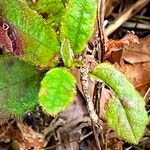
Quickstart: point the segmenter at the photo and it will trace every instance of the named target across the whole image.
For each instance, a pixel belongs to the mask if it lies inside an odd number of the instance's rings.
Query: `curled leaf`
[[[59,112],[69,106],[73,100],[74,96],[76,92],[76,81],[72,74],[71,74],[65,69],[58,68],[54,68],[47,72],[41,83],[41,86],[39,94],[39,103],[43,108],[46,112],[54,116]]]
[[[108,103],[108,107],[106,109],[107,117],[109,125],[114,129],[115,129],[118,134],[119,135],[124,139],[132,143],[137,144],[140,139],[143,135],[148,121],[148,118],[147,113],[145,109],[145,102],[143,98],[141,96],[135,89],[133,85],[129,82],[125,75],[115,69],[115,67],[108,63],[101,63],[93,69],[92,74],[93,75],[97,78],[104,81],[112,90],[115,93],[116,97],[115,99],[110,99]]]

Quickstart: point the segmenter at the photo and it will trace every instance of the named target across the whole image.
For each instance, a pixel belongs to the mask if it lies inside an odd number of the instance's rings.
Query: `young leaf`
[[[141,96],[135,89],[133,85],[129,82],[125,75],[115,69],[115,67],[110,64],[106,63],[102,63],[97,66],[96,66],[92,72],[92,76],[93,75],[97,78],[103,80],[113,91],[116,95],[117,98],[113,99],[110,100],[106,109],[107,116],[108,122],[111,127],[116,130],[119,135],[124,139],[132,143],[137,144],[143,134],[148,121],[148,118],[147,113],[145,109],[145,102],[143,98]]]
[[[65,69],[58,68],[54,68],[47,72],[41,83],[41,88],[39,94],[39,103],[43,108],[46,112],[54,116],[59,112],[69,106],[73,100],[76,90],[75,86],[76,82],[75,79],[72,74],[71,74]]]
[[[69,40],[65,39],[64,38],[61,42],[61,50],[60,50],[62,58],[63,61],[65,66],[68,67],[78,66],[82,66],[82,62],[76,59],[72,59],[74,58],[74,55],[72,49],[71,49]]]
[[[69,0],[69,1],[66,7],[66,13],[63,20],[61,30],[61,36],[62,40],[64,38],[69,40],[71,45],[72,51],[73,49],[74,54],[78,54],[84,50],[86,44],[93,32],[95,22],[96,18],[96,11],[97,9],[96,4],[96,0]]]
[[[66,67],[71,67],[71,64],[73,60],[74,55],[70,46],[70,44],[69,40],[65,39],[63,39],[61,43],[61,50],[60,50],[63,61]]]
[[[30,110],[38,104],[38,92],[40,84],[41,76],[41,74],[36,71],[34,66],[29,65],[26,63],[17,59],[14,59],[12,56],[8,55],[0,55],[0,104],[0,119],[4,119],[4,120],[10,117],[11,116],[15,117],[19,117],[23,115],[27,110]]]
[[[15,32],[11,33],[11,35],[13,35],[17,33],[20,37],[21,42],[21,46],[20,49],[23,50],[23,54],[21,58],[22,59],[24,60],[43,67],[52,66],[51,61],[59,52],[59,45],[56,36],[55,32],[49,27],[48,28],[45,22],[37,13],[37,12],[32,10],[27,4],[24,0],[1,0],[0,3],[0,16],[1,16],[14,27]],[[11,40],[14,41],[14,39]]]

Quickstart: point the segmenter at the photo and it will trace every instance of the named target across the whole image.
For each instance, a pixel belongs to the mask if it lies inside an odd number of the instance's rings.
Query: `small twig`
[[[99,40],[100,45],[98,45],[98,61],[101,62],[103,61],[103,57],[106,50],[105,47],[105,41],[104,28],[104,24],[105,10],[105,0],[98,0],[98,4],[97,17],[98,30],[98,34]]]
[[[62,145],[67,144],[73,143],[74,142],[78,142],[79,143],[94,133],[92,131],[82,137],[78,139],[67,141],[69,142],[66,142],[58,144],[45,148],[43,149],[46,150],[50,150]]]
[[[96,41],[97,43],[98,59],[98,63],[103,62],[104,54],[106,50],[105,43],[104,25],[105,9],[105,2],[107,1],[103,0],[98,0],[97,18],[98,32]],[[95,89],[96,92],[94,97],[96,98],[97,104],[99,106],[95,107],[99,109],[98,110],[97,112],[99,113],[100,99],[101,88],[101,84],[99,83],[97,83]],[[93,127],[94,136],[96,141],[97,147],[100,150],[101,150],[101,147],[98,134],[100,134],[96,132],[96,128],[95,126],[91,126]]]
[[[88,137],[93,134],[93,131],[90,132],[80,138],[80,141],[82,141]]]
[[[144,16],[136,15],[135,18],[138,19],[143,19],[149,21],[150,21],[150,17],[146,16]]]
[[[93,124],[92,128],[93,126],[93,131],[95,139],[98,149],[99,150],[101,150],[101,147],[99,139],[98,133],[95,126]]]
[[[91,119],[94,124],[98,124],[99,122],[98,116],[97,115],[95,111],[94,110],[94,105],[91,98],[90,99],[89,88],[89,78],[88,73],[85,68],[85,66],[84,64],[84,66],[80,68],[81,78],[82,87],[84,96],[87,103],[88,111]],[[83,59],[85,65],[85,63],[85,58]]]
[[[127,148],[125,148],[125,150],[129,150],[133,147],[131,146]]]
[[[46,150],[52,150],[50,149],[54,150],[53,149],[64,144],[69,144],[74,142],[78,142],[78,139],[74,140],[62,143],[63,144],[57,144],[43,149]]]
[[[50,127],[45,128],[42,132],[45,136],[48,134],[53,133],[51,132],[55,131],[55,128],[56,130],[59,126],[63,126],[65,123],[65,121],[63,119],[56,117],[51,123],[49,126]]]
[[[121,26],[129,28],[134,28],[136,26],[136,29],[139,29],[150,30],[150,25],[146,24],[139,23],[131,22],[126,22]],[[137,24],[138,25],[136,25],[136,24]]]
[[[149,102],[150,98],[150,87],[149,87],[144,97],[144,98],[147,104]]]
[[[102,150],[101,149],[100,143],[98,137],[98,133],[96,131],[95,127],[98,126],[99,128],[100,122],[99,124],[99,119],[95,111],[93,102],[90,95],[89,90],[89,79],[88,72],[87,68],[88,68],[86,57],[86,51],[83,55],[83,67],[80,68],[81,78],[82,87],[84,96],[87,103],[87,106],[89,114],[91,119],[93,130],[94,136],[97,144],[98,150]]]
[[[138,12],[147,4],[148,4],[149,0],[138,0],[138,1],[129,7],[129,9],[128,9],[124,12],[118,17],[106,28],[105,33],[108,37],[110,34],[111,34],[117,29],[130,18]]]
[[[98,63],[103,62],[104,54],[106,50],[105,43],[104,25],[105,9],[105,0],[98,0],[98,4],[97,4],[98,6],[97,13],[97,17],[98,33],[97,42],[98,58]],[[101,84],[99,83],[98,82],[95,88],[96,88],[95,92],[96,90],[95,94],[96,96],[95,95],[96,100],[97,100],[101,99],[100,98],[101,88]],[[100,105],[100,102],[98,101],[98,109]]]
[[[105,145],[105,150],[107,150],[108,146],[108,136],[111,130],[110,128],[107,132],[105,138],[106,136]]]

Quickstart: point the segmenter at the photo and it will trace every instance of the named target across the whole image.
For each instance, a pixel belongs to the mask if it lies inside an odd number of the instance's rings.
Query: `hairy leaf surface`
[[[65,66],[69,67],[73,64],[71,64],[73,60],[74,55],[73,54],[71,47],[70,49],[70,44],[68,40],[66,39],[65,39],[60,43],[62,43],[61,46],[61,52],[60,50],[62,58],[65,65]]]
[[[36,71],[34,66],[29,65],[23,61],[16,59],[9,55],[0,55],[0,104],[0,118],[5,120],[11,116],[15,117],[19,117],[23,115],[27,110],[30,110],[38,104],[38,92],[40,84],[41,76],[41,74]]]
[[[74,54],[78,54],[83,51],[87,42],[93,33],[96,16],[96,1],[94,0],[69,0],[67,5],[66,8],[66,13],[63,20],[61,30],[61,38],[69,39],[71,47],[74,53]]]
[[[112,90],[115,94],[117,98],[113,99],[112,99],[108,102],[108,106],[106,109],[107,116],[108,122],[111,127],[116,130],[119,135],[124,139],[132,143],[137,144],[140,139],[142,136],[145,130],[145,126],[147,125],[148,119],[147,113],[145,109],[145,102],[143,98],[141,96],[135,89],[133,85],[129,82],[125,75],[124,75],[120,72],[116,70],[114,66],[108,63],[102,63],[97,66],[96,66],[92,72],[92,76],[93,75],[97,78],[103,80]]]
[[[64,16],[65,10],[65,3],[67,2],[60,0],[39,0],[35,3],[31,2],[31,0],[26,0],[30,8],[37,11],[39,15],[40,14],[44,18],[47,24],[51,27],[56,30],[60,27],[62,19],[63,14]]]
[[[43,108],[46,112],[54,116],[59,112],[69,106],[73,100],[74,96],[76,92],[76,83],[75,79],[72,74],[65,69],[58,68],[54,68],[47,72],[41,83],[41,88],[39,94],[39,103]]]
[[[23,49],[23,54],[21,58],[22,59],[24,60],[43,67],[51,66],[54,64],[51,64],[51,59],[55,57],[58,54],[59,50],[59,45],[56,36],[55,32],[50,28],[52,27],[47,27],[47,26],[44,20],[41,16],[37,14],[37,12],[31,9],[30,8],[24,0],[1,0],[0,3],[0,16],[2,16],[2,17],[16,28],[16,31],[20,36],[22,48],[21,46],[20,49]]]

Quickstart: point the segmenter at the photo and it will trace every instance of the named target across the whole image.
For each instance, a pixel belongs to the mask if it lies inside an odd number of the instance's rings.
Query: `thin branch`
[[[125,12],[121,13],[122,14],[118,17],[106,28],[105,33],[108,37],[110,35],[116,30],[124,23],[134,15],[141,10],[144,6],[148,4],[149,1],[150,3],[150,0],[138,0],[138,1],[130,6]]]
[[[94,105],[89,93],[89,80],[88,71],[86,69],[87,65],[86,58],[83,58],[83,60],[84,66],[80,68],[81,78],[82,87],[84,96],[87,103],[88,111],[91,119],[94,124],[98,124],[99,123],[99,119],[94,109]]]
[[[87,108],[91,119],[93,130],[94,135],[96,142],[98,150],[102,150],[101,149],[100,143],[98,137],[98,132],[96,132],[96,125],[98,128],[99,126],[101,130],[102,127],[100,125],[99,119],[95,111],[94,105],[91,97],[89,91],[89,80],[88,71],[90,71],[86,68],[88,68],[88,66],[86,58],[86,51],[83,55],[83,67],[80,68],[81,80],[83,92],[85,99],[87,103]]]
[[[103,61],[103,57],[106,50],[105,47],[105,39],[104,28],[104,24],[105,10],[105,0],[98,0],[98,4],[97,15],[98,32],[98,35],[100,40],[99,43],[100,41],[100,46],[98,48],[98,61],[101,62]],[[100,51],[101,49],[101,53]],[[100,53],[102,54],[99,54]]]

